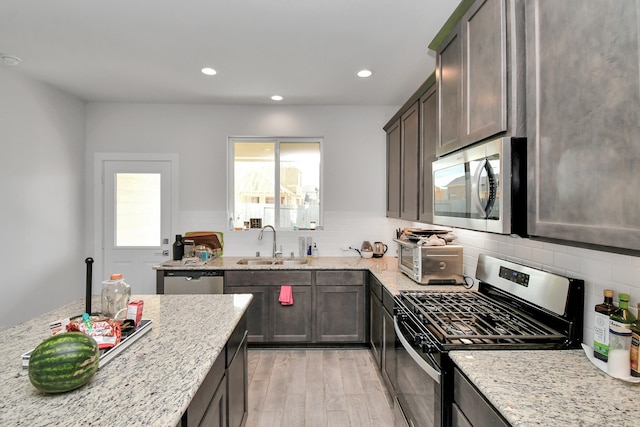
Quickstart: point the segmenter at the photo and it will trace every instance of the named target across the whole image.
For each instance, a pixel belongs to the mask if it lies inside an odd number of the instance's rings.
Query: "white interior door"
[[[103,254],[104,264],[103,277],[107,278],[113,273],[122,273],[125,281],[131,286],[133,294],[156,294],[156,280],[154,266],[169,258],[172,196],[171,185],[172,173],[172,161],[136,161],[108,160],[103,162],[104,214]]]

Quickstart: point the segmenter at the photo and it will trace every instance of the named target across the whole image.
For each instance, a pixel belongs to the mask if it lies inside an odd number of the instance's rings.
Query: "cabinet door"
[[[397,120],[387,131],[387,194],[387,199],[386,216],[390,218],[400,218],[400,189],[401,182],[400,178],[401,170],[401,141],[400,120]]]
[[[317,286],[316,291],[316,337],[318,342],[365,342],[365,323],[366,319],[365,306],[365,286]]]
[[[385,380],[388,390],[393,394],[397,386],[397,372],[396,349],[395,331],[393,321],[393,317],[390,312],[383,308],[382,312],[383,322],[383,340],[382,367],[383,377]]]
[[[370,294],[370,342],[373,354],[379,370],[381,368],[383,344],[382,342],[383,336],[383,325],[382,302],[372,291]]]
[[[312,290],[311,286],[292,286],[293,305],[281,305],[278,300],[280,293],[280,287],[271,287],[269,291],[270,295],[270,303],[269,326],[270,332],[269,341],[274,342],[310,342],[312,339]]]
[[[268,309],[269,287],[251,286],[227,286],[226,293],[238,293],[253,294],[253,299],[247,310],[247,318],[248,342],[266,342],[269,336],[268,325]]]
[[[419,153],[419,144],[420,140],[419,129],[420,122],[419,111],[419,103],[418,101],[401,116],[401,182],[400,205],[400,218],[408,220],[418,220],[418,201],[419,167],[420,160]]]
[[[640,250],[640,198],[638,194],[640,179],[637,166],[640,161],[640,145],[637,138],[640,133],[640,94],[638,9],[636,2],[612,1],[594,11],[600,2],[579,0],[553,1],[527,1],[527,91],[529,95],[527,109],[529,198],[528,231],[531,235],[576,242],[636,250]]]
[[[506,86],[507,82],[506,19],[505,0],[478,0],[467,13],[463,19],[464,31],[464,69],[463,104],[464,108],[463,119],[463,143],[473,143],[507,130],[507,111]]]
[[[462,79],[463,74],[461,26],[459,22],[452,32],[444,42],[437,54],[437,63],[438,93],[439,98],[438,107],[438,127],[436,151],[438,156],[454,151],[462,146],[461,136],[462,122]]]
[[[221,426],[226,425],[226,399],[225,352],[222,351],[212,366],[182,417],[181,424],[184,427],[189,427],[202,425]]]
[[[237,351],[227,367],[227,385],[228,413],[227,415],[229,427],[240,427],[244,425],[248,414],[248,370],[247,347],[246,335]]]
[[[227,409],[226,378],[223,378],[223,380],[220,384],[215,392],[203,418],[199,426],[206,427],[227,427]]]
[[[420,99],[420,157],[421,161],[420,168],[420,179],[418,220],[422,222],[433,223],[433,193],[432,162],[436,160],[437,130],[437,86],[433,84]]]

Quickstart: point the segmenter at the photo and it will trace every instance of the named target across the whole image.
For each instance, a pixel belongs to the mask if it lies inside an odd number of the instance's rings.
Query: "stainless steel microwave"
[[[527,203],[526,138],[499,138],[464,149],[432,162],[433,194],[433,224],[504,234],[514,234],[526,236],[527,218]]]
[[[463,247],[458,245],[434,246],[422,246],[412,242],[394,239],[398,244],[398,267],[400,271],[407,275],[419,284],[440,285],[451,285],[464,283],[463,272]]]

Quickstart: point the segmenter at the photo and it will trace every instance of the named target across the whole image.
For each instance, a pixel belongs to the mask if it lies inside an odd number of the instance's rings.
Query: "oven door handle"
[[[441,372],[437,370],[425,361],[416,351],[405,338],[402,333],[398,325],[397,316],[394,316],[394,327],[396,335],[407,352],[410,357],[417,363],[419,367],[429,375],[436,383],[440,384],[441,378]]]

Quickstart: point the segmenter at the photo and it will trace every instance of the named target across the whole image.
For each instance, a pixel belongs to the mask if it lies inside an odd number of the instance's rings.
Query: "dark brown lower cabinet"
[[[316,271],[316,341],[326,343],[332,342],[339,343],[349,342],[360,343],[366,342],[368,335],[366,330],[368,317],[367,313],[366,276],[364,271]]]
[[[284,271],[244,270],[242,271],[226,271],[225,276],[225,293],[251,293],[254,298],[248,310],[248,342],[253,343],[285,343],[290,342],[303,343],[312,342],[312,271]],[[283,306],[278,301],[282,284],[292,286],[293,305]]]
[[[317,317],[316,328],[317,342],[362,342],[365,338],[365,311],[364,286],[317,286],[316,291],[316,313]]]
[[[182,417],[180,426],[187,427],[200,426],[205,427],[242,427],[246,422],[248,411],[248,379],[247,340],[247,315],[245,314],[233,332],[225,347],[216,360]]]
[[[225,293],[251,293],[254,298],[248,310],[248,342],[263,344],[291,343],[300,344],[327,343],[368,343],[368,289],[367,282],[368,272],[360,270],[241,270],[243,271],[225,271]],[[279,301],[281,285],[292,285],[294,305],[281,305]]]

